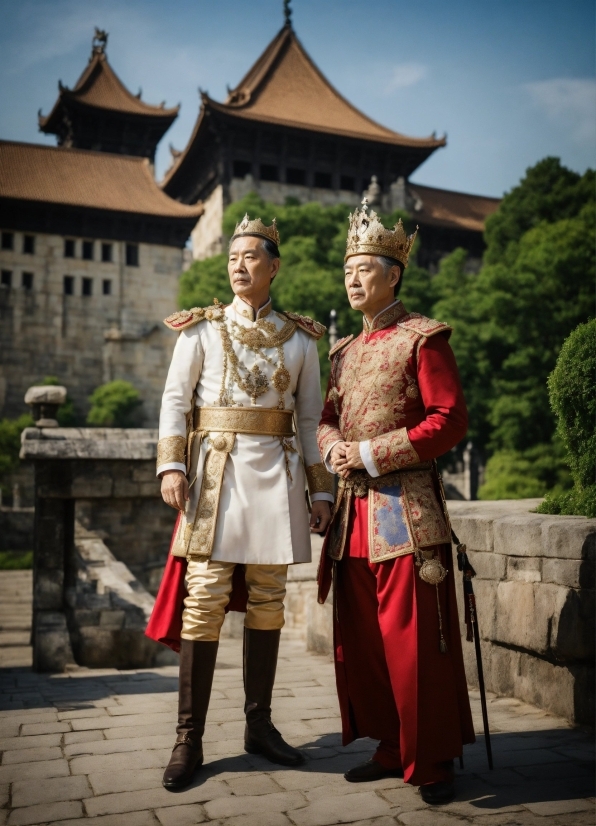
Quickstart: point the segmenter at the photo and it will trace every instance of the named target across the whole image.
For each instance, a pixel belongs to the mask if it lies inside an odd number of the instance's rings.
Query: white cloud
[[[386,93],[391,93],[399,89],[405,88],[416,84],[422,80],[428,73],[428,67],[422,64],[416,63],[405,63],[392,67],[390,74],[390,80],[386,88]]]
[[[540,108],[551,121],[561,123],[569,128],[569,133],[577,143],[593,143],[596,139],[596,79],[590,78],[554,78],[549,80],[527,83],[522,86],[529,94],[536,106]]]

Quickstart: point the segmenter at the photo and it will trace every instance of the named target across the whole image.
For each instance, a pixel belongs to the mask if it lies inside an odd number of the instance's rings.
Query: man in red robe
[[[352,783],[403,775],[405,781],[418,786],[424,800],[433,805],[454,799],[453,760],[474,737],[462,656],[449,528],[434,460],[457,444],[467,433],[467,413],[455,359],[448,342],[451,330],[447,325],[408,311],[396,297],[415,236],[406,236],[401,222],[388,231],[364,202],[364,208],[351,216],[345,263],[345,284],[352,308],[363,313],[363,333],[340,340],[331,352],[331,377],[318,435],[321,456],[339,478],[336,502],[321,561],[319,602],[324,602],[334,573],[334,650],[344,746],[362,736],[381,741],[372,759],[349,770],[344,777]]]

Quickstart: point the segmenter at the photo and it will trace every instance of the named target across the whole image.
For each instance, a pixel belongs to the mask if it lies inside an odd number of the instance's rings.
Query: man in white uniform
[[[179,334],[165,386],[160,419],[157,474],[161,476],[163,501],[182,512],[171,552],[188,560],[181,638],[178,737],[162,783],[168,789],[178,789],[191,782],[194,771],[203,761],[202,740],[224,610],[230,598],[235,565],[243,565],[248,595],[244,643],[245,749],[286,766],[303,763],[303,754],[286,743],[271,722],[271,700],[281,628],[284,623],[284,598],[288,565],[311,560],[310,531],[324,532],[330,519],[332,480],[321,460],[315,435],[322,408],[317,341],[326,329],[307,317],[273,311],[269,294],[270,285],[279,270],[279,236],[275,222],[269,227],[245,217],[236,229],[230,245],[228,271],[235,298],[229,307],[220,304],[172,314],[165,323]],[[307,483],[311,502],[310,521],[305,494]]]

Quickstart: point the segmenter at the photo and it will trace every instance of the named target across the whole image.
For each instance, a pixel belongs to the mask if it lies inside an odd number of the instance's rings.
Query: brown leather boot
[[[179,696],[177,737],[170,761],[165,771],[162,783],[166,789],[177,790],[189,785],[196,770],[203,762],[202,740],[211,690],[219,641],[191,641],[182,639],[180,653]]]
[[[271,722],[271,701],[276,669],[279,644],[281,631],[277,630],[258,630],[245,628],[244,639],[244,681],[246,702],[244,710],[246,715],[245,740],[245,751],[254,754],[261,754],[273,763],[289,766],[296,766],[304,763],[304,757],[301,752],[287,744]]]

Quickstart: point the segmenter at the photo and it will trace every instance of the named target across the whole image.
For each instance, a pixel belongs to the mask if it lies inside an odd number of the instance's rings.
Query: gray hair
[[[396,259],[386,256],[377,256],[378,259],[383,266],[385,276],[387,276],[391,268],[395,266],[399,267],[400,275],[399,280],[394,289],[394,298],[398,296],[402,286],[403,281],[404,265]]]
[[[269,239],[262,236],[255,235],[254,237],[258,238],[262,242],[262,247],[271,261],[275,259],[280,259],[280,253],[277,245]],[[246,237],[243,235],[238,234],[233,236],[230,240],[228,250],[229,251],[234,240],[239,237]]]

